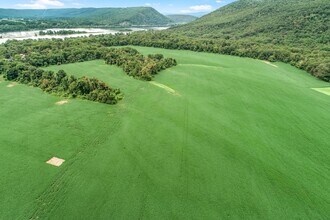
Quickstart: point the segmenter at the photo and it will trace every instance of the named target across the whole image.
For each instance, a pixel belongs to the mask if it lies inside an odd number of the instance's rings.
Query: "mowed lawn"
[[[177,59],[179,65],[162,72],[155,77],[154,84],[133,79],[125,75],[121,68],[106,65],[101,60],[46,68],[56,70],[62,69],[73,75],[95,77],[106,82],[113,87],[121,88],[126,97],[119,104],[112,106],[75,99],[64,105],[54,105],[63,98],[43,93],[40,89],[19,85],[8,87],[9,82],[0,81],[0,219],[206,219],[327,219],[330,215],[330,96],[312,89],[330,87],[330,85],[288,65],[280,63],[270,65],[258,60],[202,53],[134,47],[145,54],[158,53]],[[61,167],[54,167],[45,163],[53,155],[66,160]]]

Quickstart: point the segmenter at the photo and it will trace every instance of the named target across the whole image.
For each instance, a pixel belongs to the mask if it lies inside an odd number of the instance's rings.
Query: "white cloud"
[[[72,3],[73,6],[83,6],[83,4],[76,2]]]
[[[213,10],[213,7],[210,5],[197,5],[193,6],[190,6],[189,9],[183,10],[180,11],[183,13],[191,13],[204,12],[208,12]]]
[[[58,0],[32,0],[31,3],[27,4],[17,4],[16,6],[21,8],[38,9],[45,9],[50,6],[53,7],[63,7],[64,5],[64,3]]]
[[[219,4],[223,2],[223,0],[217,0],[216,3],[220,3]]]
[[[145,6],[149,7],[153,7],[156,8],[160,6],[162,4],[158,3],[145,3]]]

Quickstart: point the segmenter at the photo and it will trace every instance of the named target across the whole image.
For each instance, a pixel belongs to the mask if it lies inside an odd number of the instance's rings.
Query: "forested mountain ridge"
[[[0,9],[0,18],[7,18],[11,19],[16,18],[44,20],[51,20],[64,19],[79,24],[112,25],[166,25],[171,22],[171,20],[157,11],[153,8],[149,7],[131,7],[129,8],[85,8],[77,9],[73,8],[69,9],[46,9],[48,10],[28,9],[21,10],[13,9]]]
[[[173,31],[181,33],[185,35],[194,37],[215,38],[231,39],[235,40],[240,39],[249,39],[264,43],[285,44],[306,44],[306,46],[313,44],[329,44],[330,38],[330,5],[328,0],[240,0],[219,9],[189,24],[174,28]]]
[[[186,25],[177,26],[165,31],[164,34],[174,36],[174,38],[183,37],[184,41],[199,41],[204,42],[203,45],[199,45],[196,50],[203,48],[207,51],[218,52],[234,55],[244,56],[272,61],[279,61],[289,63],[301,69],[308,71],[313,75],[327,81],[330,81],[330,9],[329,0],[238,0]],[[205,45],[205,41],[209,42]]]

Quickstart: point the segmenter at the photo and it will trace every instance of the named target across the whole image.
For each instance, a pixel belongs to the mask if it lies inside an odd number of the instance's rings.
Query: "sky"
[[[0,8],[32,9],[64,8],[73,8],[96,7],[125,7],[144,6],[148,6],[152,7],[165,14],[171,14],[176,13],[183,14],[206,13],[210,12],[234,1],[235,0],[0,0]]]

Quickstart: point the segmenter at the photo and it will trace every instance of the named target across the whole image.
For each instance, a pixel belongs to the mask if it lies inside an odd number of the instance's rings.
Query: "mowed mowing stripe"
[[[180,94],[178,93],[173,89],[163,84],[155,82],[156,81],[151,81],[150,84],[151,84],[158,87],[163,89],[169,93],[171,93],[171,94],[180,96]]]
[[[324,94],[330,96],[330,87],[326,88],[311,88],[316,91]]]

